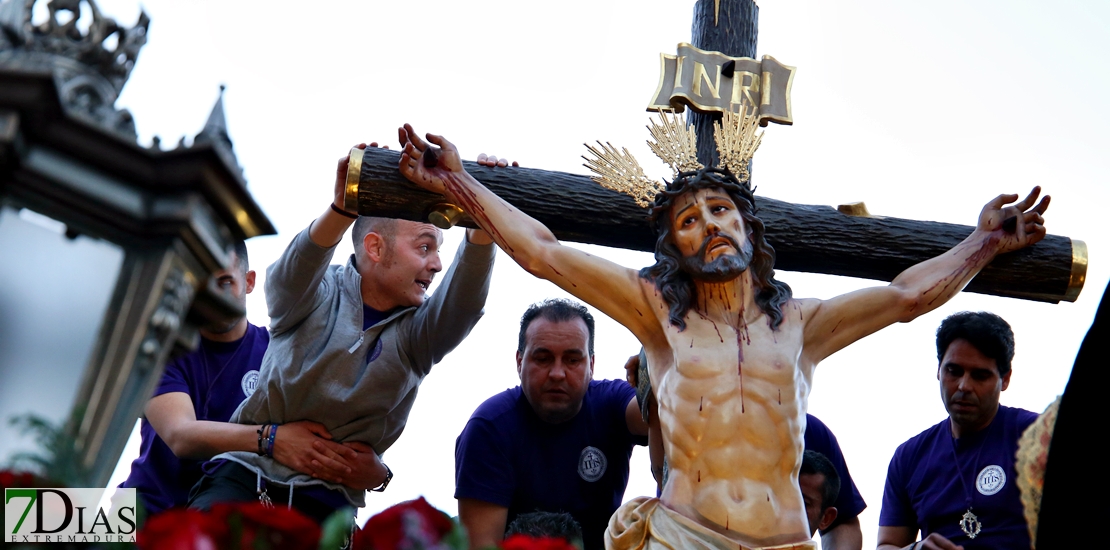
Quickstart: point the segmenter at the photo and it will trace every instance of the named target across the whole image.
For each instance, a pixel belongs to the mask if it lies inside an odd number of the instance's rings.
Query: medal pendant
[[[959,523],[961,529],[970,539],[974,539],[981,532],[981,524],[976,516],[969,509],[962,517]]]

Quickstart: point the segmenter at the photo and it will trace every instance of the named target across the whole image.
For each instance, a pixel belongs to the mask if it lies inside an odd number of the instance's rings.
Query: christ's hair
[[[715,168],[706,168],[695,172],[683,172],[661,192],[657,194],[649,219],[658,236],[655,251],[656,264],[640,270],[640,276],[654,283],[669,306],[669,321],[683,331],[686,327],[685,317],[696,301],[696,288],[690,275],[681,269],[682,255],[675,244],[672,235],[671,211],[676,197],[703,189],[718,188],[726,192],[734,203],[748,228],[753,254],[750,266],[755,292],[755,303],[769,317],[771,328],[776,331],[783,320],[782,307],[792,296],[790,286],[774,278],[775,251],[764,237],[765,229],[763,223],[755,214],[754,197],[749,189],[739,182],[731,172]]]

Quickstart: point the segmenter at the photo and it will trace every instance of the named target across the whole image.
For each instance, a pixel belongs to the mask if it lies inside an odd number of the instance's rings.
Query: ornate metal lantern
[[[50,0],[43,23],[32,22],[36,0],[0,1],[0,461],[27,446],[7,424],[12,415],[29,413],[62,424],[76,451],[75,463],[89,487],[105,484],[169,356],[196,346],[198,325],[243,314],[238,305],[209,282],[211,274],[228,266],[232,241],[276,232],[249,192],[227,136],[221,97],[195,143],[169,150],[138,145],[132,115],[113,106],[145,41],[149,20],[145,14],[129,29],[102,15],[93,0]]]

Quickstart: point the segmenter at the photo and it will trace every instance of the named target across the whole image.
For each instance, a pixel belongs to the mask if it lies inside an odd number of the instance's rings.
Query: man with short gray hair
[[[232,421],[263,425],[256,450],[225,453],[215,457],[190,504],[203,509],[216,502],[261,500],[285,503],[321,523],[337,508],[365,505],[365,490],[385,491],[393,473],[379,458],[401,436],[421,382],[434,366],[466,337],[483,313],[495,251],[490,238],[481,230],[469,230],[441,286],[429,297],[425,295],[436,274],[444,268],[439,257],[442,231],[427,223],[361,217],[343,209],[344,185],[349,157],[338,162],[332,203],[309,227],[297,235],[282,256],[267,270],[266,295],[271,321],[271,344],[263,362],[258,391],[240,406]],[[318,421],[344,449],[337,453],[318,442],[313,446],[344,466],[337,471],[318,459],[288,466],[275,461],[269,449],[288,435],[282,423],[302,419]],[[336,246],[352,223],[355,253],[344,265],[329,265]]]

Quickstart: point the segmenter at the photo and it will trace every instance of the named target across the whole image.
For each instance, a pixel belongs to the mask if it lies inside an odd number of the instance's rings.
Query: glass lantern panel
[[[10,423],[10,418],[30,414],[61,428],[73,408],[73,401],[96,343],[107,307],[114,291],[125,252],[115,244],[83,236],[67,237],[65,224],[29,210],[2,206],[0,210],[0,469],[7,467],[13,455],[20,452],[43,453],[32,434],[24,435]]]

